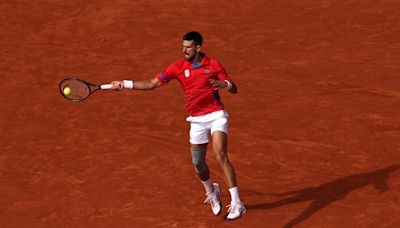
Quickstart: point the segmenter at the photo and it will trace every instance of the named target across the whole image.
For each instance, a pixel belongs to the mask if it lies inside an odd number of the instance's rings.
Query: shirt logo
[[[205,73],[208,74],[210,73],[210,70],[205,70]]]
[[[187,68],[184,72],[185,77],[190,77],[190,72]]]

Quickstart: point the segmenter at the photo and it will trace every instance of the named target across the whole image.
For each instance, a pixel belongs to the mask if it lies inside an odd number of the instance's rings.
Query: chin
[[[192,61],[194,56],[185,56],[185,59],[189,61]]]

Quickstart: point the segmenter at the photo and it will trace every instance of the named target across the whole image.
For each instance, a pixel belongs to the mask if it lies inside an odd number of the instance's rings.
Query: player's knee
[[[207,171],[208,169],[207,164],[206,166],[205,158],[206,152],[205,148],[195,148],[191,150],[192,154],[192,162],[195,169],[197,173],[201,173]]]
[[[201,163],[193,163],[196,173],[202,173],[207,171],[208,169],[207,165],[205,163],[199,162]]]

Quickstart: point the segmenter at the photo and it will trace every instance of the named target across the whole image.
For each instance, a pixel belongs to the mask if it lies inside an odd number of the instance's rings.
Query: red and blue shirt
[[[226,72],[222,65],[217,60],[204,56],[201,64],[196,64],[186,60],[179,61],[170,65],[157,75],[156,79],[165,84],[173,79],[177,79],[183,88],[187,101],[186,108],[191,116],[198,116],[225,109],[221,101],[218,91],[210,84],[209,79],[222,80],[226,80],[232,82],[232,80]]]

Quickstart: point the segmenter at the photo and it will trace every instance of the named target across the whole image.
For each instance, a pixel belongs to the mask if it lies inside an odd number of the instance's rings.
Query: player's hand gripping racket
[[[78,102],[86,99],[92,94],[100,89],[111,89],[113,85],[109,84],[98,85],[91,83],[87,82],[78,78],[65,78],[60,82],[59,87],[60,92],[64,98],[71,101]]]

